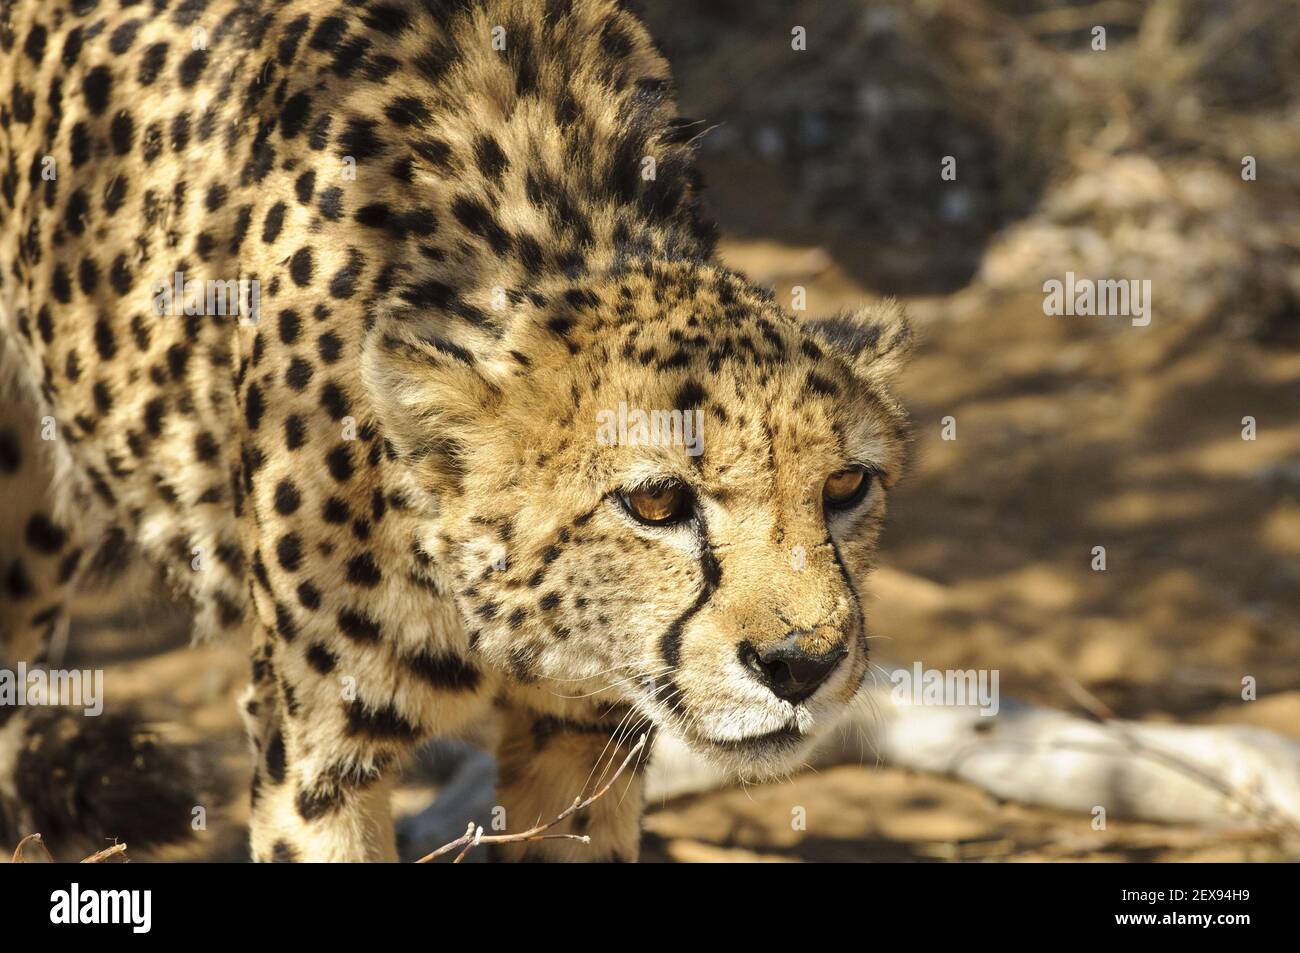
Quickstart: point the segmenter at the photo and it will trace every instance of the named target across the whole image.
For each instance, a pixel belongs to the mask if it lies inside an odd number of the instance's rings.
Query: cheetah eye
[[[827,479],[823,488],[823,504],[830,509],[846,509],[857,504],[865,497],[871,486],[872,474],[866,467],[854,466],[833,472]]]
[[[618,495],[626,510],[641,523],[652,526],[667,526],[683,522],[691,517],[693,499],[689,491],[682,483],[670,482],[622,492]]]

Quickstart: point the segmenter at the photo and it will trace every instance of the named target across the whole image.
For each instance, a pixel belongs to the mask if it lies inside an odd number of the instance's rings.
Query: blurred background
[[[1289,0],[644,0],[632,3],[674,66],[682,113],[714,127],[701,140],[701,162],[725,260],[789,301],[792,287],[805,287],[811,316],[894,294],[910,308],[922,344],[900,388],[917,428],[912,468],[893,500],[870,612],[874,651],[901,665],[999,670],[1003,695],[1077,712],[1073,682],[1125,719],[1254,724],[1300,739],[1300,5]],[[1289,854],[1271,834],[1114,821],[1097,832],[1088,817],[1006,804],[957,781],[877,765],[868,751],[863,762],[655,805],[647,821],[644,860],[1273,860]],[[243,858],[246,756],[232,700],[247,678],[242,647],[188,647],[185,615],[136,600],[119,610],[98,593],[87,597],[68,661],[109,665],[110,704],[133,697],[150,709],[162,734],[205,738],[236,796],[212,814],[201,857]],[[1150,279],[1152,323],[1136,328],[1127,317],[1046,317],[1042,283],[1072,271],[1082,277]],[[397,797],[399,814],[426,808],[438,786],[438,770],[414,772]],[[807,808],[809,831],[791,829],[791,803]],[[1258,701],[1241,701],[1242,678],[1257,679]],[[1107,571],[1091,570],[1094,546],[1106,547]],[[1256,418],[1257,440],[1242,440],[1242,417]],[[807,50],[791,50],[793,27],[805,28]],[[955,159],[956,179],[940,179],[945,156]],[[943,418],[955,421],[956,440],[942,440]]]

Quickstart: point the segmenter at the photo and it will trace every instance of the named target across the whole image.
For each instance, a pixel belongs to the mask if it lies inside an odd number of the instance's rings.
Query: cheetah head
[[[476,650],[515,678],[559,698],[631,707],[644,722],[669,730],[717,762],[755,778],[790,769],[806,752],[813,736],[854,700],[869,669],[862,584],[872,562],[889,491],[900,474],[907,431],[904,412],[887,388],[910,346],[908,325],[895,304],[821,321],[799,321],[734,273],[704,264],[658,263],[519,301],[499,336],[477,338],[400,321],[381,322],[367,343],[365,372],[384,430],[428,510],[427,548],[446,573]]]

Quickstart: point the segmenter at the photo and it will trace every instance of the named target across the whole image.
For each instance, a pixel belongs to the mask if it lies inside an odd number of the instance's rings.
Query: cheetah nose
[[[799,640],[812,633],[807,630],[796,630],[789,633],[779,642],[760,651],[755,649],[748,643],[744,643],[741,650],[741,661],[779,698],[796,704],[811,696],[827,678],[847,654],[847,649],[841,644],[822,654],[813,654],[800,647]]]

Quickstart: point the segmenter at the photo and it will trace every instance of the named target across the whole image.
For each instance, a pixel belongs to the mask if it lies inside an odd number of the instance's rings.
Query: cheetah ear
[[[396,322],[371,330],[363,346],[361,360],[362,379],[393,452],[417,471],[423,484],[436,492],[459,492],[462,477],[469,470],[466,457],[482,440],[482,426],[490,419],[501,393],[483,374],[473,354],[451,341],[397,327]]]
[[[847,359],[856,371],[871,378],[892,381],[906,363],[913,346],[913,335],[910,323],[901,304],[892,298],[849,312],[845,312],[828,318],[805,321],[803,325],[811,334]]]

